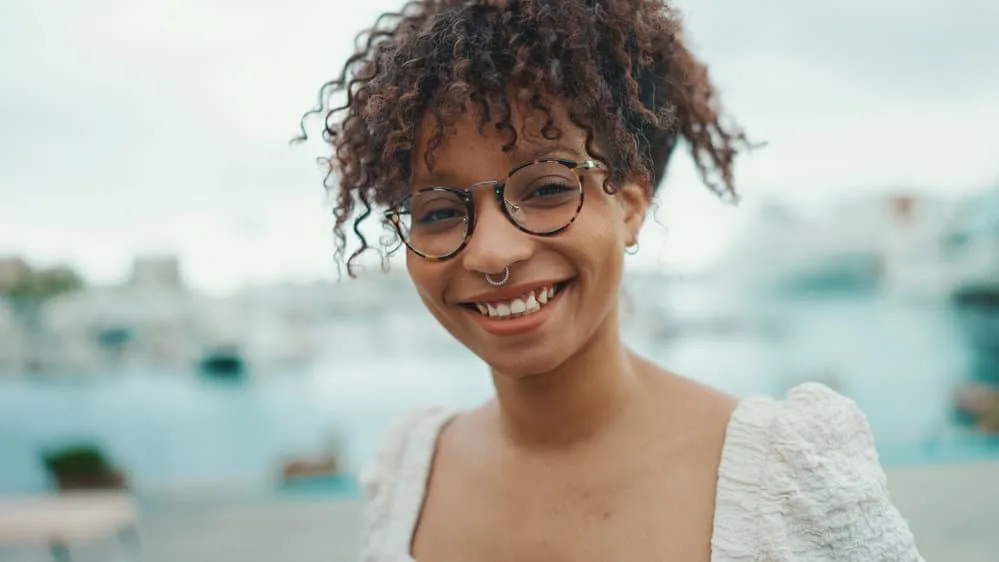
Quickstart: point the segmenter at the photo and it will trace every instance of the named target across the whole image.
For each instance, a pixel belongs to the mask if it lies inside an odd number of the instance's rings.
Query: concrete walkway
[[[152,510],[142,515],[141,536],[146,562],[346,562],[356,559],[360,516],[358,502],[303,500],[250,504],[185,500]],[[909,521],[922,553],[928,561],[955,562],[985,562],[999,559],[999,462],[972,465],[894,470],[889,472],[890,487],[896,504]],[[72,549],[73,560],[80,562],[112,562],[129,560],[112,540]],[[33,548],[0,551],[0,562],[49,562],[47,550]]]
[[[928,562],[989,562],[999,560],[999,461],[967,465],[925,468],[899,469],[888,471],[889,485],[893,501],[908,521],[915,537],[921,553]]]

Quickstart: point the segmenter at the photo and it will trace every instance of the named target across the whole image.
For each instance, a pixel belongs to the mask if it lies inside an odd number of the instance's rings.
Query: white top
[[[719,469],[712,541],[711,562],[809,561],[906,562],[922,561],[906,522],[891,503],[869,425],[855,403],[818,383],[805,383],[790,390],[782,401],[760,396],[741,400],[728,423]],[[408,552],[419,516],[438,434],[455,412],[442,408],[420,410],[405,418],[388,434],[373,465],[361,477],[366,503],[363,562],[414,562]]]

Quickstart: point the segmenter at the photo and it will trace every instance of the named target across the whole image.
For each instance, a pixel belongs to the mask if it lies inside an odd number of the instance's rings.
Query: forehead
[[[496,119],[482,126],[482,111],[476,104],[469,104],[467,110],[450,123],[446,123],[440,141],[432,151],[432,169],[426,159],[429,142],[437,135],[438,123],[431,113],[421,121],[414,154],[413,185],[429,182],[468,183],[485,180],[498,179],[518,164],[544,156],[558,156],[575,159],[586,158],[586,132],[572,123],[561,106],[552,104],[549,115],[539,110],[527,110],[521,105],[511,105],[510,125],[516,130],[517,140],[511,150],[503,151],[512,139],[510,131],[498,128]],[[549,130],[557,130],[559,135],[545,135],[547,125]]]

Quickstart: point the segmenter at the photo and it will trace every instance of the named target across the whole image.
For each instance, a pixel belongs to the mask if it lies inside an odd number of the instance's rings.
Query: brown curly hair
[[[563,106],[570,121],[587,133],[587,149],[611,170],[604,188],[610,192],[626,178],[650,185],[652,198],[681,135],[687,143],[704,183],[717,194],[735,197],[732,163],[737,152],[750,146],[743,132],[733,124],[724,125],[706,67],[685,47],[678,14],[663,0],[412,0],[398,12],[382,14],[372,27],[358,35],[356,51],[346,62],[339,76],[321,86],[318,105],[302,116],[300,140],[306,140],[305,121],[316,114],[324,117],[323,140],[332,146],[333,156],[325,159],[327,190],[336,194],[334,207],[337,266],[344,263],[353,278],[353,260],[370,247],[359,227],[377,205],[389,205],[408,192],[417,135],[424,116],[433,116],[436,131],[427,141],[426,162],[430,168],[446,127],[457,119],[474,103],[480,110],[480,130],[491,123],[509,138],[505,151],[514,148],[519,133],[511,123],[511,101],[544,113],[547,121],[541,132],[548,139],[559,138],[552,111],[552,100]],[[346,223],[357,212],[352,228],[361,245],[347,257]],[[383,263],[394,248],[384,240],[380,242]],[[343,104],[331,107],[331,97],[343,96]]]

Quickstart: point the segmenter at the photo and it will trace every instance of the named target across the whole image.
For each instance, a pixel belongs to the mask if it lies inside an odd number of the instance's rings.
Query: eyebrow
[[[529,162],[545,158],[564,158],[574,160],[581,158],[580,153],[563,146],[551,145],[540,147],[534,147],[530,149],[516,148],[508,154],[512,155],[516,163],[509,166],[508,170],[522,163]],[[412,178],[412,185],[442,185],[456,187],[462,182],[457,181],[458,175],[452,170],[438,165],[428,177],[418,176]],[[489,181],[503,179],[499,177],[480,180],[481,181]]]

